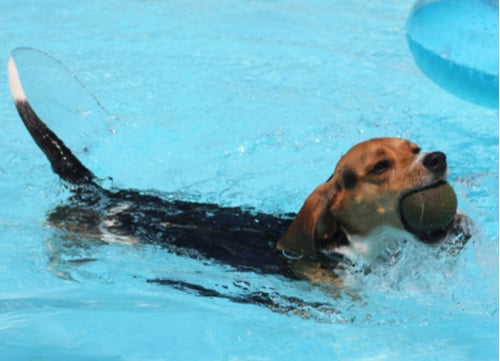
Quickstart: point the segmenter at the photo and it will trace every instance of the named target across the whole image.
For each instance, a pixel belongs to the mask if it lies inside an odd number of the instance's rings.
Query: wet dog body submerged
[[[144,243],[158,245],[173,253],[202,260],[208,260],[231,266],[239,270],[267,274],[279,274],[294,278],[290,268],[290,259],[286,258],[275,246],[276,240],[282,236],[291,222],[291,216],[280,217],[237,207],[222,207],[215,204],[166,199],[159,196],[132,190],[109,191],[95,186],[87,186],[78,189],[64,205],[59,206],[50,213],[48,219],[49,223],[57,227],[81,236],[88,235],[106,242]]]
[[[373,139],[356,145],[342,157],[328,180],[313,191],[297,214],[273,215],[238,207],[226,207],[215,204],[185,201],[134,190],[103,189],[94,174],[81,163],[64,143],[36,114],[26,98],[13,57],[9,62],[9,82],[16,107],[28,131],[49,160],[54,172],[71,185],[72,195],[66,204],[59,206],[49,214],[48,220],[51,225],[70,233],[75,237],[91,237],[107,242],[145,243],[158,245],[175,254],[227,265],[237,270],[279,275],[287,278],[315,280],[318,272],[326,276],[318,279],[336,281],[335,269],[339,264],[352,265],[362,258],[375,261],[393,241],[408,239],[437,242],[449,239],[449,233],[462,235],[459,242],[461,246],[470,238],[470,231],[463,215],[458,215],[435,233],[422,235],[410,233],[402,220],[399,207],[402,198],[409,193],[444,181],[447,174],[446,156],[442,152],[421,153],[419,147],[413,143],[399,138],[385,138]],[[296,266],[302,260],[307,260],[307,267]]]

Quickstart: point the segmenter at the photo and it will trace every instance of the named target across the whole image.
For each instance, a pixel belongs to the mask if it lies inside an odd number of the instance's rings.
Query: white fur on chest
[[[328,252],[334,252],[342,255],[354,263],[370,263],[381,258],[386,258],[397,251],[399,249],[401,242],[413,238],[414,236],[403,230],[399,230],[392,227],[384,226],[373,229],[369,234],[363,236],[359,235],[348,234],[346,233],[349,243],[348,245],[338,246],[328,250]]]

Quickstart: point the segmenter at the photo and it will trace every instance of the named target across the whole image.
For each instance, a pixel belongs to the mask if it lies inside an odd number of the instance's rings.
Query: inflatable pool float
[[[411,12],[407,24],[407,39],[410,50],[417,64],[426,75],[436,83],[451,93],[461,98],[480,105],[492,108],[498,108],[498,51],[498,0],[421,0],[416,3]]]

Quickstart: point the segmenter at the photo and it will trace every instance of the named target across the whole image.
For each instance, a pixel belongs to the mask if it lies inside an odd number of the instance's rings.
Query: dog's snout
[[[445,171],[447,167],[446,159],[446,155],[444,153],[440,152],[433,152],[426,155],[423,160],[423,165],[429,170],[435,173],[440,173]]]

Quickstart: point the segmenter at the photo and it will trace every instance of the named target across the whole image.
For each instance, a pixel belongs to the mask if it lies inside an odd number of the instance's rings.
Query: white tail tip
[[[19,76],[18,71],[16,65],[12,56],[10,56],[8,64],[8,77],[11,94],[15,102],[22,101],[26,100],[26,96],[23,89]]]

